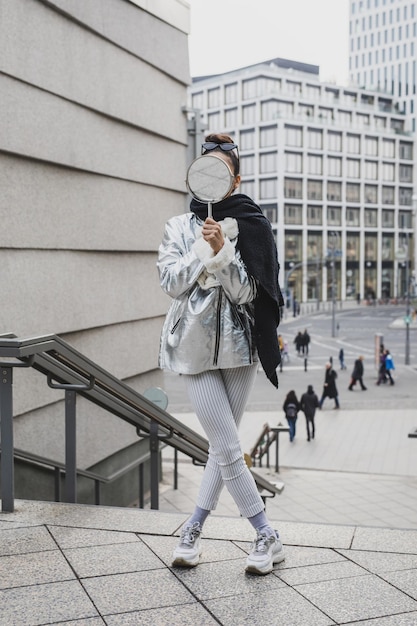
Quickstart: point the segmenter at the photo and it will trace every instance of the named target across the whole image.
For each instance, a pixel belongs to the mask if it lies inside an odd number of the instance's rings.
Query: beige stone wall
[[[0,333],[12,332],[22,337],[56,333],[112,373],[131,382],[139,391],[158,381],[157,358],[160,329],[168,302],[159,287],[155,255],[166,219],[184,211],[187,131],[182,107],[186,105],[186,89],[189,82],[187,34],[189,6],[182,0],[154,2],[123,0],[0,0],[0,276],[1,286]],[[61,392],[49,390],[39,373],[16,371],[14,390],[16,446],[60,460],[63,450],[61,429],[64,409]],[[80,459],[84,468],[137,439],[133,430],[82,402],[79,407]],[[53,437],[38,436],[43,432],[53,432],[55,423],[60,425]]]

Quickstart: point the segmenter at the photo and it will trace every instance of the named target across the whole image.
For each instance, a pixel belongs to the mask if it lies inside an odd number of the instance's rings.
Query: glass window
[[[322,181],[318,181],[308,180],[307,183],[307,198],[310,200],[322,200],[323,198],[323,194],[322,190],[323,186]]]
[[[393,140],[387,139],[383,139],[383,156],[387,158],[394,158],[395,156],[395,141]]]
[[[378,201],[378,189],[376,185],[365,185],[365,203],[369,203],[376,204]]]
[[[347,148],[347,152],[353,154],[359,154],[360,152],[360,137],[361,136],[348,133],[346,138]]]
[[[286,171],[294,173],[302,173],[302,154],[289,152],[285,152],[285,163]]]
[[[269,152],[267,153],[261,153],[259,157],[260,171],[261,174],[265,173],[276,172],[277,168],[277,152]]]
[[[307,236],[307,260],[321,260],[322,256],[322,234],[314,232],[309,232]]]
[[[288,198],[302,198],[302,180],[299,179],[285,178],[284,187],[284,196]]]
[[[254,98],[259,95],[260,95],[259,90],[260,85],[257,77],[252,79],[244,80],[242,83],[242,96],[243,100]]]
[[[341,182],[337,182],[329,181],[327,183],[327,200],[332,201],[341,201],[342,199],[342,186]]]
[[[220,104],[220,88],[214,88],[208,90],[208,108],[218,107]]]
[[[254,180],[242,180],[240,184],[240,192],[247,195],[252,198],[255,196],[255,185]]]
[[[413,167],[410,165],[400,164],[399,167],[399,172],[400,182],[412,182],[413,180]]]
[[[259,182],[260,195],[260,199],[276,198],[277,194],[277,178],[272,178],[270,179],[261,179]]]
[[[331,176],[335,176],[340,177],[342,173],[342,159],[340,158],[332,157],[328,157],[327,161],[328,169],[328,175]]]
[[[313,155],[309,154],[308,157],[308,174],[322,175],[323,173],[322,157],[318,155]]]
[[[399,153],[400,159],[408,160],[412,160],[413,158],[413,144],[411,143],[401,141],[399,147]]]
[[[401,229],[411,228],[412,226],[412,217],[411,212],[407,211],[400,211],[399,214],[399,225]]]
[[[234,84],[225,85],[225,104],[231,104],[237,102],[237,83],[232,83]]]
[[[371,261],[377,261],[377,235],[365,234],[365,259]]]
[[[369,136],[365,137],[365,154],[371,156],[378,156],[378,139],[374,137],[370,137]]]
[[[314,206],[308,206],[307,209],[307,223],[310,225],[322,225],[322,214],[323,210],[322,207]]]
[[[347,208],[346,211],[346,224],[349,226],[359,226],[360,222],[360,213],[359,209],[353,208]]]
[[[288,146],[302,147],[303,143],[302,138],[302,128],[293,126],[285,125],[285,141]]]
[[[347,159],[346,162],[346,173],[348,177],[353,178],[359,178],[360,176],[360,161],[356,159]]]
[[[383,209],[382,212],[382,227],[385,228],[383,227],[393,228],[394,226],[394,220],[395,214],[393,210],[387,210]]]
[[[393,235],[383,235],[382,238],[382,260],[388,260],[393,261],[394,259],[394,239]]]
[[[273,99],[261,103],[261,120],[266,121],[280,117],[288,117],[292,116],[293,112],[294,106],[292,102],[281,101]]]
[[[412,204],[412,193],[413,193],[412,189],[408,188],[404,188],[400,187],[399,190],[399,204],[402,205],[406,205],[411,206]]]
[[[341,152],[342,150],[342,133],[338,132],[329,131],[327,136],[328,140],[328,150],[333,151]]]
[[[208,130],[214,132],[219,132],[216,130],[222,126],[220,115],[220,112],[216,112],[214,113],[209,113],[207,117],[208,117]]]
[[[299,261],[302,257],[302,234],[297,232],[291,232],[285,231],[285,262],[295,262]]]
[[[262,127],[260,130],[260,147],[268,147],[277,145],[277,126],[269,126],[267,127]]]
[[[342,222],[342,220],[341,215],[342,217],[341,208],[339,207],[328,207],[327,210],[327,224],[330,226],[341,226]]]
[[[364,167],[365,171],[365,178],[375,180],[378,178],[378,163],[375,161],[365,161]]]
[[[252,105],[244,105],[242,108],[242,120],[243,124],[254,124],[256,121],[256,105],[254,104]]]
[[[284,214],[285,224],[293,224],[302,225],[302,206],[298,205],[292,205],[286,204],[284,207]],[[285,260],[288,260],[287,255]]]
[[[240,134],[240,143],[239,147],[240,151],[249,150],[250,150],[254,149],[255,145],[255,134],[254,130],[250,130],[246,131],[241,131]]]
[[[275,204],[263,204],[262,203],[261,208],[266,218],[272,223],[276,223],[277,221],[277,205]]]
[[[382,204],[388,204],[393,205],[395,202],[395,188],[393,187],[383,186],[382,189]]]
[[[374,116],[374,121],[376,128],[386,128],[386,118],[378,116]],[[385,156],[387,156],[386,154]]]
[[[346,240],[346,255],[347,261],[359,261],[360,255],[360,243],[359,234],[353,233],[347,233]]]
[[[339,120],[342,125],[350,126],[352,122],[352,116],[351,112],[345,111],[340,111],[342,110],[338,111],[338,116]]]
[[[349,202],[360,202],[360,185],[356,183],[347,183],[346,186],[346,201]]]
[[[365,209],[365,226],[368,227],[377,227],[378,223],[378,213],[376,209]]]
[[[228,127],[236,127],[238,124],[237,112],[237,108],[232,108],[234,109],[229,109],[225,110],[225,126]]]
[[[254,155],[240,156],[240,157],[240,172],[242,176],[253,175],[255,174],[255,159]]]
[[[318,118],[322,120],[331,121],[333,118],[333,109],[331,108],[323,107],[319,107],[318,112]]]
[[[203,92],[200,92],[192,94],[192,107],[200,110],[204,108],[204,96]]]
[[[321,150],[323,147],[323,134],[322,130],[318,130],[309,128],[308,131],[308,148],[319,149]]]
[[[384,162],[382,165],[382,174],[383,180],[388,181],[394,181],[395,179],[395,168],[394,164]]]

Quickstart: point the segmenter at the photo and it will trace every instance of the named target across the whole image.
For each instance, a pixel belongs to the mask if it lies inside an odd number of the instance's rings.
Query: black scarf
[[[235,194],[220,202],[213,204],[213,219],[219,221],[231,216],[237,220],[239,228],[237,247],[249,272],[258,282],[258,294],[254,303],[254,335],[259,357],[263,368],[268,378],[274,386],[278,388],[278,382],[276,370],[281,360],[276,331],[280,321],[280,309],[284,304],[278,281],[279,267],[276,246],[270,223],[263,214],[261,209],[247,196],[243,194]],[[191,211],[203,220],[207,218],[207,204],[192,200],[190,205]]]

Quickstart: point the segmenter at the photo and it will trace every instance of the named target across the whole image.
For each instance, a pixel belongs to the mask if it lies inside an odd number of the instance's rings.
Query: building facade
[[[363,298],[393,299],[404,296],[410,266],[406,267],[404,250],[412,235],[412,218],[414,178],[414,142],[407,117],[399,111],[394,98],[383,93],[355,88],[346,88],[319,82],[318,67],[278,58],[221,75],[195,78],[189,90],[190,107],[200,111],[208,131],[224,131],[232,135],[239,145],[242,177],[241,191],[253,197],[270,220],[276,233],[281,272],[281,282],[285,284],[289,298],[300,302]]]

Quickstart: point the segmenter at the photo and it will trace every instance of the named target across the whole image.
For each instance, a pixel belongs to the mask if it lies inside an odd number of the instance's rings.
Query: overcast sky
[[[347,85],[348,67],[349,0],[188,0],[191,7],[190,62],[191,76],[222,73],[261,61],[278,57],[320,65],[320,80],[335,82],[340,85]]]

